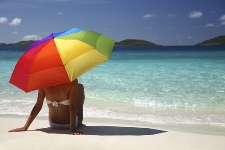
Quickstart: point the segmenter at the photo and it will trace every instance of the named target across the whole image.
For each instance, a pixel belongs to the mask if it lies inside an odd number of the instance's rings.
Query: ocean
[[[225,127],[225,46],[162,46],[154,47],[142,46],[138,47],[126,46],[115,46],[112,53],[110,60],[94,68],[78,78],[78,81],[84,85],[85,89],[84,117],[91,117],[120,119],[137,121],[141,121],[152,124],[176,124],[205,125]],[[0,114],[5,114],[28,115],[36,102],[37,91],[26,93],[9,83],[10,77],[16,63],[22,54],[25,52],[27,47],[0,47]],[[39,116],[48,116],[48,108],[46,103],[39,114]]]

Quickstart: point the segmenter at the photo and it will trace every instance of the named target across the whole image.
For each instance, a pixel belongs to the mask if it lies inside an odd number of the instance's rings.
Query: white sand
[[[21,117],[17,116],[0,115],[0,150],[63,150],[61,149],[70,150],[74,149],[83,150],[105,150],[109,149],[118,150],[148,150],[150,149],[155,150],[159,149],[160,150],[166,149],[177,150],[195,149],[210,150],[214,149],[217,150],[225,150],[225,136],[184,132],[165,129],[152,127],[148,125],[123,121],[118,121],[107,119],[85,118],[84,123],[88,125],[79,130],[85,133],[82,135],[70,135],[68,130],[54,130],[49,127],[47,117],[37,117],[31,125],[28,131],[22,132],[8,132],[8,130],[18,127],[22,127],[26,120],[26,116]]]

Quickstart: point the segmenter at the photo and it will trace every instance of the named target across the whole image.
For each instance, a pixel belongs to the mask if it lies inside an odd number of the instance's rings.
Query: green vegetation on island
[[[216,37],[212,39],[204,41],[195,45],[199,46],[208,46],[221,45],[225,45],[225,36],[219,36],[217,37]]]
[[[28,46],[34,42],[36,42],[31,40],[29,41],[22,41],[15,43],[10,43],[8,44],[4,43],[0,43],[0,46]]]
[[[147,41],[143,40],[131,39],[127,39],[119,42],[116,42],[115,45],[120,46],[158,46],[160,45]]]

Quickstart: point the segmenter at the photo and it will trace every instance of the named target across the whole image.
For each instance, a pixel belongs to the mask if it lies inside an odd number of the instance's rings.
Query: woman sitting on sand
[[[85,97],[84,94],[84,89],[82,84],[78,84],[78,80],[77,79],[73,81],[74,82],[58,85],[53,86],[46,88],[40,89],[38,90],[38,94],[37,101],[30,114],[24,126],[24,127],[13,129],[8,132],[13,132],[26,131],[36,116],[37,116],[41,109],[45,98],[47,102],[49,110],[49,123],[52,128],[70,128],[70,133],[73,135],[78,135],[83,134],[83,133],[75,129],[81,126],[85,126],[82,124],[83,118],[83,105]]]

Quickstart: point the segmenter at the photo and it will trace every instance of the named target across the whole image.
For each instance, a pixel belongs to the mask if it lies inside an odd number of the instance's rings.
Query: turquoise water
[[[86,98],[84,108],[84,116],[89,117],[110,118],[132,120],[145,121],[150,123],[165,124],[199,124],[225,127],[225,46],[205,47],[197,47],[193,46],[181,47],[161,47],[115,47],[110,60],[89,71],[77,79],[84,85]],[[24,47],[1,47],[0,50],[0,114],[11,114],[28,115],[34,104],[36,99],[36,92],[25,93],[19,89],[8,83],[12,71],[17,61],[27,48]],[[46,104],[39,115],[44,116],[48,116],[48,110]]]

